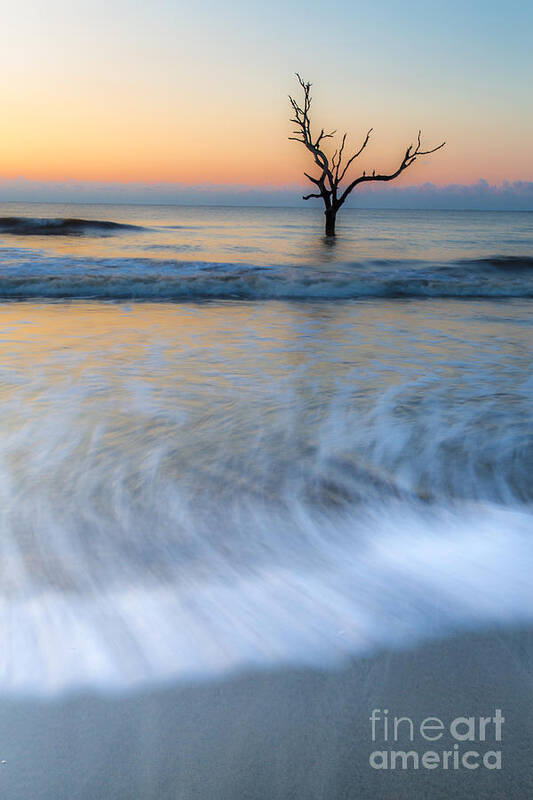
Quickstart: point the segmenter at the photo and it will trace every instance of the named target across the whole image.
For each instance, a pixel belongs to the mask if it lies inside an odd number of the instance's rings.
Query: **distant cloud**
[[[0,180],[0,201],[49,202],[170,204],[207,205],[300,206],[307,205],[301,198],[304,187],[295,184],[286,187],[205,184],[192,186],[166,183],[150,184],[136,183],[46,182],[31,181],[21,177],[16,179]],[[431,183],[414,186],[377,185],[354,191],[349,202],[353,207],[372,208],[439,209],[533,210],[533,181],[517,181],[491,185],[484,179],[474,184],[438,186]]]
[[[468,185],[451,184],[446,186],[437,186],[431,183],[426,183],[418,186],[402,187],[392,186],[388,187],[380,186],[366,191],[353,199],[353,204],[361,207],[376,208],[469,209],[492,210],[533,210],[533,181],[504,181],[498,185],[492,185],[482,178],[477,183]]]

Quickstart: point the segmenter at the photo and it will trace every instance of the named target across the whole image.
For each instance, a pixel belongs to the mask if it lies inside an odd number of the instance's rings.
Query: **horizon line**
[[[307,188],[298,184],[287,184],[282,186],[234,184],[205,184],[77,181],[36,181],[21,177],[0,180],[0,203],[61,203],[151,206],[201,207],[322,208],[320,200],[303,201],[302,194]],[[533,211],[533,181],[523,180],[515,181],[503,180],[497,184],[491,184],[481,177],[475,183],[438,185],[427,181],[421,184],[365,187],[352,195],[345,204],[345,208],[393,210],[397,209],[412,210]]]
[[[60,200],[52,199],[44,200],[0,199],[0,205],[18,204],[23,205],[51,205],[110,206],[141,207],[145,206],[156,207],[199,208],[216,208],[267,209],[277,210],[290,209],[324,213],[319,205],[271,205],[256,203],[252,204],[232,203],[202,203],[133,201],[129,202],[84,200]],[[448,212],[452,213],[463,212],[488,213],[533,213],[533,208],[507,208],[459,207],[455,208],[445,207],[404,207],[384,206],[376,207],[347,205],[342,212],[376,211],[411,212]]]

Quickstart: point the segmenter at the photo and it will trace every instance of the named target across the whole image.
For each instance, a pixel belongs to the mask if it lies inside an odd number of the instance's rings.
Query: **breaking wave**
[[[122,231],[130,231],[142,228],[135,225],[104,220],[98,220],[71,218],[41,218],[19,217],[9,216],[11,217],[0,217],[0,233],[27,236],[81,236],[86,235],[90,236],[107,235]]]
[[[513,271],[520,270],[529,270],[533,269],[533,256],[517,255],[500,256],[496,255],[489,258],[485,258],[469,260],[462,262],[467,265]]]
[[[16,299],[43,298],[174,301],[192,299],[235,299],[250,300],[291,299],[298,300],[431,297],[498,298],[533,297],[533,257],[495,257],[488,259],[437,263],[426,261],[388,260],[329,265],[299,266],[276,265],[264,266],[236,263],[165,261],[154,258],[85,259],[40,257],[33,253],[30,261],[18,258],[0,266],[0,297]],[[90,222],[93,227],[104,223]]]

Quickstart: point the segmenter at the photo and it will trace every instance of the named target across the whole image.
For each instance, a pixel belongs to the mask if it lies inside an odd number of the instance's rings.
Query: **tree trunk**
[[[335,236],[335,231],[336,213],[337,213],[336,209],[330,208],[325,211],[326,220],[325,225],[325,236]]]

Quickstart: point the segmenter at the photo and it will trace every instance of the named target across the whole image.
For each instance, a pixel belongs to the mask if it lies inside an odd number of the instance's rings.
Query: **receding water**
[[[1,623],[5,645],[0,652],[2,687],[46,691],[84,684],[119,688],[146,681],[215,676],[230,670],[288,664],[336,665],[353,655],[456,631],[533,621],[532,565],[533,437],[532,410],[531,215],[454,212],[347,212],[335,246],[322,239],[320,213],[295,210],[16,206],[0,208],[0,274],[1,312],[0,523]],[[79,220],[121,222],[137,228],[95,226]]]

